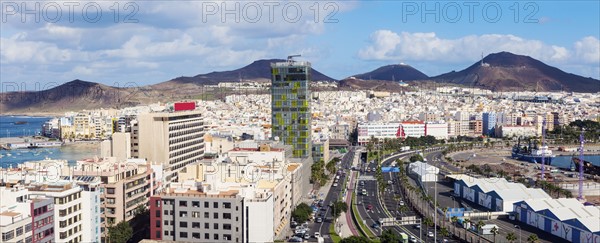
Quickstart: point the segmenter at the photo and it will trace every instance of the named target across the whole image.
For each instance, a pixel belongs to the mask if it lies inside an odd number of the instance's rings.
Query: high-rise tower
[[[278,137],[285,144],[293,146],[293,157],[300,158],[306,158],[311,156],[311,125],[310,92],[309,87],[311,76],[311,64],[307,62],[293,61],[293,56],[289,56],[286,62],[271,63],[272,79],[271,89],[272,113],[272,137]]]

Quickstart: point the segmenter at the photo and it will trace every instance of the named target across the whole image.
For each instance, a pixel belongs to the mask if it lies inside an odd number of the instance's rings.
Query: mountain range
[[[55,114],[70,110],[105,108],[117,108],[155,102],[164,102],[185,99],[198,99],[209,96],[215,98],[214,91],[208,86],[222,82],[237,82],[244,81],[267,82],[271,79],[270,63],[286,61],[281,59],[267,59],[256,61],[239,69],[201,74],[191,77],[180,77],[156,84],[146,86],[114,87],[87,81],[75,80],[47,90],[39,91],[9,92],[0,93],[0,108],[3,114],[28,114],[44,112]],[[356,74],[342,80],[336,80],[312,68],[312,81],[329,81],[338,82],[340,88],[356,90],[367,89],[392,91],[406,89],[399,86],[398,81],[410,81],[413,85],[422,82],[431,82],[489,89],[495,91],[555,91],[600,92],[600,80],[580,76],[568,73],[527,56],[517,55],[507,52],[502,52],[489,55],[463,70],[457,72],[453,71],[433,77],[429,77],[411,66],[402,64],[387,65],[365,73]]]

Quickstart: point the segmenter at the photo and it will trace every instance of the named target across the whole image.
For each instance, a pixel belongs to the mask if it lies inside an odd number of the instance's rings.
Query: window
[[[216,212],[212,215],[214,215],[214,219],[218,219],[219,217],[219,213]]]
[[[205,229],[209,229],[209,223],[205,223],[204,226]]]
[[[180,237],[183,238],[187,238],[188,236],[187,232],[180,232]]]
[[[155,237],[157,238],[161,238],[161,232],[160,231],[156,231],[155,233]]]
[[[169,235],[169,231],[164,231],[164,235],[167,236]]]
[[[156,203],[156,207],[160,207],[161,205],[161,201],[160,200],[156,200],[155,203]]]
[[[169,225],[168,220],[164,220],[164,225]],[[167,235],[166,233],[165,235]]]
[[[193,201],[192,203],[192,207],[200,207],[200,202],[198,201]]]
[[[180,217],[187,217],[187,212],[185,211],[181,211],[179,214]]]
[[[5,241],[5,242],[10,240],[14,238],[14,231],[8,231],[10,232],[2,233],[2,240]]]
[[[204,202],[204,206],[205,208],[209,208],[209,202]]]
[[[22,227],[18,227],[17,229],[16,227],[16,236],[19,236],[23,234],[23,228]]]
[[[187,228],[187,222],[180,222],[180,225],[179,226],[183,228]]]
[[[214,234],[214,240],[218,240],[219,239],[219,235],[218,234]]]
[[[224,203],[223,204],[224,208],[229,209],[231,208],[231,203],[227,202],[226,202]]]
[[[209,233],[205,233],[204,237],[205,239],[209,239],[210,238]]]
[[[115,194],[115,189],[113,188],[107,188],[107,194]],[[61,200],[59,201],[62,201],[62,197]],[[63,202],[59,203],[62,204],[62,203]]]
[[[209,212],[204,212],[204,218],[209,218]]]
[[[192,238],[196,239],[200,239],[200,233],[192,233]]]
[[[26,233],[31,231],[32,229],[32,224],[30,223],[26,225],[25,226],[25,231]]]
[[[192,228],[200,228],[200,223],[198,222],[192,222]]]
[[[223,227],[224,230],[231,230],[231,224],[224,224]]]
[[[215,230],[219,229],[219,224],[218,223],[214,223],[213,225]]]
[[[218,208],[218,202],[214,202],[213,204],[213,208]]]
[[[161,213],[160,210],[156,210],[155,212],[155,216],[157,217],[161,217]]]
[[[187,207],[187,201],[179,201],[179,206],[182,207]]]
[[[169,215],[169,211],[167,210],[165,210],[163,211],[164,215]]]
[[[161,221],[160,220],[156,220],[155,223],[156,227],[161,227]]]
[[[231,238],[231,234],[224,234],[223,237],[224,240],[229,241],[230,241],[232,237]]]
[[[231,219],[231,213],[223,213],[223,219]]]

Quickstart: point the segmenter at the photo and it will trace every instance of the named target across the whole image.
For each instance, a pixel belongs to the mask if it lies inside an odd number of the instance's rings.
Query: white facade
[[[434,137],[437,139],[448,139],[448,124],[444,123],[431,123],[431,122],[425,124],[425,135],[427,136],[429,135]]]
[[[101,203],[100,198],[103,192],[103,189],[99,187],[100,183],[98,182],[94,190],[84,190],[81,192],[82,198],[81,206],[82,208],[82,217],[84,233],[82,238],[83,242],[95,242],[93,243],[101,242]]]
[[[249,232],[248,237],[248,242],[274,242],[274,234],[272,233],[274,228],[274,220],[272,220],[274,217],[274,197],[272,193],[268,193],[268,199],[255,200],[253,199],[245,199],[246,212],[248,213],[248,225],[247,231]]]
[[[439,168],[426,164],[428,163],[420,162],[418,162],[420,161],[409,164],[409,169],[412,174],[416,175],[418,179],[422,182],[433,182],[437,181],[439,172]]]
[[[54,219],[55,238],[57,242],[64,242],[75,241],[82,242],[84,233],[83,224],[83,213],[82,206],[83,200],[82,193],[82,188],[71,182],[61,181],[39,186],[40,194],[43,194],[54,199]]]
[[[425,136],[425,125],[424,123],[419,121],[414,121],[416,122],[402,122],[400,125],[400,137],[404,138],[409,137],[420,137]]]
[[[368,142],[373,137],[380,139],[391,138],[389,139],[394,139],[398,137],[397,135],[400,123],[366,123],[364,124],[359,124],[357,130],[358,128],[358,143],[363,144]]]
[[[532,137],[537,135],[537,130],[535,126],[513,126],[503,125],[496,129],[497,133],[496,135],[499,137],[520,137],[518,136],[525,137]]]

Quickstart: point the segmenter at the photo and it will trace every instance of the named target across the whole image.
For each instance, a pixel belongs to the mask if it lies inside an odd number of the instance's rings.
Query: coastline
[[[3,113],[2,116],[7,116],[26,117],[36,118],[47,117],[59,117],[64,115],[66,113],[64,112],[18,112],[14,113],[10,112],[6,112],[8,113]]]

